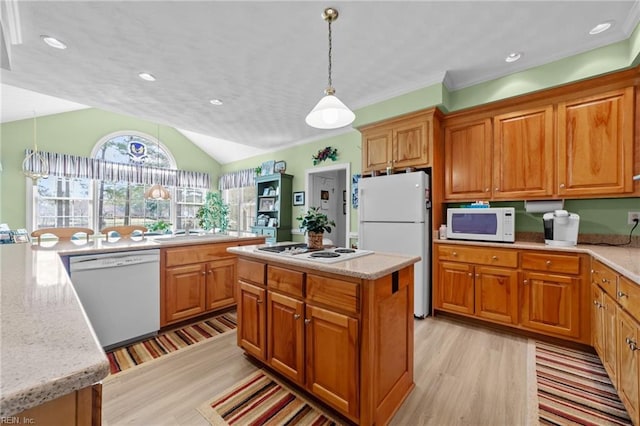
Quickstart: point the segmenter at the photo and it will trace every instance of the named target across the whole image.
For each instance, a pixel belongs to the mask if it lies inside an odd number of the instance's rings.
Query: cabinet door
[[[207,265],[206,294],[206,310],[215,310],[231,306],[236,303],[234,295],[235,284],[237,280],[236,258],[230,258],[212,262]]]
[[[414,120],[401,124],[393,129],[393,168],[416,167],[426,167],[430,165],[429,150],[429,122],[423,118]]]
[[[603,306],[602,306],[604,334],[604,357],[601,357],[605,368],[608,373],[612,383],[617,384],[617,354],[618,350],[616,325],[616,315],[617,307],[615,301],[605,292],[603,292]]]
[[[475,271],[475,314],[480,317],[515,325],[518,321],[517,314],[517,302],[518,298],[517,291],[517,271],[508,269],[476,266]]]
[[[606,355],[605,350],[605,335],[604,312],[603,292],[597,285],[593,284],[591,286],[591,326],[592,340],[591,338],[592,345],[603,362],[604,363]]]
[[[627,88],[569,102],[559,103],[558,108],[558,194],[570,196],[619,194],[633,191],[632,175],[634,119],[634,95],[633,88]]]
[[[238,320],[239,318],[237,334],[238,345],[244,349],[250,354],[261,360],[266,360],[266,320],[265,302],[266,290],[239,280]]]
[[[578,337],[580,333],[579,314],[580,303],[579,292],[579,279],[567,276],[525,272],[522,287],[522,325],[527,328],[561,336]]]
[[[618,378],[618,392],[634,424],[638,424],[639,418],[639,400],[640,396],[639,387],[639,353],[638,348],[639,342],[639,338],[638,324],[625,312],[619,308],[617,310],[617,333],[619,362],[618,369],[621,373]]]
[[[487,119],[480,121],[461,125],[445,127],[445,200],[453,200],[487,199],[491,194],[492,136],[491,121]]]
[[[527,197],[549,196],[553,194],[554,149],[553,128],[553,106],[494,116],[493,199],[519,199]]]
[[[362,172],[369,172],[375,170],[382,170],[392,165],[392,141],[393,137],[391,129],[378,129],[364,132],[362,136]]]
[[[474,311],[474,287],[473,266],[462,263],[440,262],[439,266],[437,287],[438,289],[438,297],[436,297],[438,307],[450,311],[473,315]]]
[[[303,302],[293,298],[269,291],[268,295],[267,326],[267,335],[268,361],[273,368],[294,381],[304,385],[304,328],[303,324],[304,308]]]
[[[199,314],[205,312],[205,266],[201,264],[194,264],[192,265],[180,266],[166,269],[166,284],[165,307],[165,314],[167,322],[172,322],[185,319]]]
[[[358,397],[359,369],[358,356],[359,352],[358,331],[358,320],[338,313],[307,304],[305,311],[306,350],[306,377],[307,387],[312,393],[339,410],[358,418]]]

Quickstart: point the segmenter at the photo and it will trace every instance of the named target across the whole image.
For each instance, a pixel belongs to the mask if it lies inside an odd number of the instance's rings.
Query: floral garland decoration
[[[333,148],[328,146],[323,149],[318,151],[318,153],[312,156],[313,161],[313,165],[316,165],[328,159],[335,161],[337,160],[338,152],[337,148]]]

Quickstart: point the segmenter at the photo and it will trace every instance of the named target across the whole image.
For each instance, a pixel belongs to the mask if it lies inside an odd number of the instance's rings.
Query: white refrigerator
[[[359,248],[373,251],[420,256],[422,260],[414,265],[414,315],[421,318],[429,315],[431,303],[430,272],[430,214],[429,177],[425,172],[418,172],[395,174],[361,179],[358,183],[359,189]]]

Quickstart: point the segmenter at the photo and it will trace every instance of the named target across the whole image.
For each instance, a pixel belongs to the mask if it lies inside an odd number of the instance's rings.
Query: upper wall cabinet
[[[409,167],[422,168],[431,166],[433,159],[434,119],[437,110],[433,108],[428,110],[360,128],[362,135],[362,170],[363,174],[384,170],[388,167],[398,170]],[[436,124],[435,128],[440,129]]]
[[[634,87],[627,88],[558,104],[558,184],[557,193],[562,196],[579,196],[588,195],[619,194],[633,191],[633,183],[631,177],[633,173],[634,101]]]
[[[449,200],[488,199],[491,194],[491,182],[492,128],[490,119],[485,119],[456,125],[445,125],[444,131],[445,153],[445,198]]]
[[[554,155],[553,132],[553,107],[549,106],[499,115],[494,117],[493,176],[493,199],[517,199],[526,197],[549,196],[553,195],[553,163]]]

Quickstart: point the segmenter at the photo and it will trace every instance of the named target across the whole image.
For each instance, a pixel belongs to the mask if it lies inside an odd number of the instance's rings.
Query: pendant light
[[[334,129],[346,126],[352,123],[355,118],[355,114],[343,103],[335,96],[335,90],[332,86],[332,38],[331,25],[338,17],[338,11],[334,8],[328,8],[323,11],[322,17],[328,24],[328,38],[329,42],[328,65],[328,87],[324,90],[325,95],[307,116],[305,120],[308,125],[315,128],[324,129]]]
[[[32,179],[33,185],[37,185],[38,179],[47,178],[49,174],[49,166],[47,161],[43,155],[38,151],[37,144],[37,131],[36,114],[34,110],[33,117],[33,132],[34,148],[32,152],[25,157],[22,164],[22,170],[24,175]]]
[[[170,193],[165,187],[160,184],[156,183],[149,188],[145,191],[144,196],[145,199],[158,200],[168,200],[171,198]],[[158,123],[157,132],[157,150],[156,154],[157,158],[157,166],[160,170],[160,128]]]

